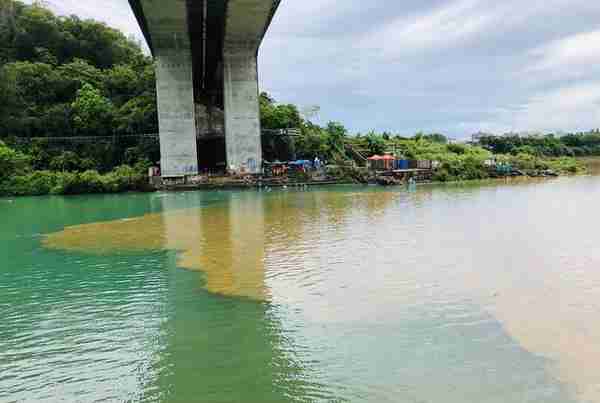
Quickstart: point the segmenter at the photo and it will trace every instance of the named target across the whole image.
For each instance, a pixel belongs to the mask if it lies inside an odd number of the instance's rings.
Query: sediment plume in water
[[[314,314],[322,321],[342,320],[359,312],[396,304],[421,303],[435,297],[425,285],[434,280],[440,284],[439,293],[457,296],[477,302],[503,325],[507,333],[526,350],[549,359],[552,374],[570,387],[581,401],[600,403],[600,328],[597,315],[600,310],[600,271],[596,270],[600,257],[595,248],[595,228],[580,217],[580,211],[595,211],[596,196],[585,186],[583,195],[569,187],[563,192],[541,184],[535,188],[509,186],[503,188],[512,204],[501,205],[504,196],[477,187],[457,193],[420,191],[410,196],[400,196],[393,192],[319,192],[233,201],[219,206],[148,215],[134,219],[74,226],[45,238],[46,247],[92,253],[138,252],[160,250],[177,250],[179,267],[205,272],[207,290],[219,294],[265,300],[271,298],[264,279],[279,268],[265,267],[274,250],[302,264],[300,253],[323,254],[334,245],[325,242],[320,249],[305,249],[330,237],[339,241],[335,246],[345,250],[333,267],[321,268],[347,281],[351,272],[341,270],[355,265],[356,253],[348,242],[349,236],[372,240],[360,243],[364,256],[379,256],[385,245],[386,263],[394,262],[398,269],[385,271],[385,267],[377,267],[377,259],[369,259],[369,271],[357,271],[352,290],[357,296],[365,286],[379,291],[369,295],[371,303],[352,306],[352,301],[344,299],[343,315],[334,309]],[[479,223],[493,202],[496,214]],[[380,270],[388,274],[384,277],[372,275]],[[563,234],[578,234],[572,241]],[[294,275],[301,275],[305,268],[301,267]],[[357,236],[357,226],[365,232]]]
[[[131,219],[94,223],[68,227],[61,232],[48,235],[43,242],[47,248],[98,254],[133,253],[164,250],[178,251],[177,263],[179,267],[191,270],[202,271],[205,275],[207,290],[217,294],[263,300],[266,296],[264,280],[262,214],[249,206],[247,214],[231,215],[227,209],[219,208],[208,208],[187,210],[158,214],[151,214]],[[231,220],[243,219],[243,231],[236,230],[240,225]]]
[[[284,194],[272,197],[247,197],[212,206],[145,215],[141,217],[67,227],[61,232],[50,234],[44,239],[44,246],[51,249],[97,254],[132,253],[151,251],[169,250],[178,252],[177,263],[180,268],[204,272],[208,291],[218,294],[235,297],[245,297],[257,300],[269,300],[268,290],[265,284],[265,261],[267,248],[275,242],[285,242],[291,244],[302,236],[303,222],[321,216],[335,225],[343,220],[344,214],[352,210],[345,207],[356,200],[346,193],[315,192],[289,197]],[[392,194],[388,193],[387,197],[380,194],[378,198],[359,198],[381,212]]]
[[[551,362],[550,371],[561,381],[570,386],[580,401],[600,403],[600,328],[598,320],[600,309],[600,301],[593,296],[600,285],[600,272],[596,270],[576,270],[566,273],[564,269],[555,271],[548,267],[543,279],[538,278],[534,283],[513,278],[509,286],[500,293],[490,305],[490,313],[504,325],[505,331],[527,351],[548,358]]]

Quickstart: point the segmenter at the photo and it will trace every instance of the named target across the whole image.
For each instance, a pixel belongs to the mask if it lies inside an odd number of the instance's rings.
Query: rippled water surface
[[[544,181],[422,187],[415,191],[369,187],[340,187],[305,191],[181,193],[59,198],[0,199],[0,402],[221,402],[348,401],[395,402],[600,402],[600,249],[598,245],[600,178],[592,176]]]

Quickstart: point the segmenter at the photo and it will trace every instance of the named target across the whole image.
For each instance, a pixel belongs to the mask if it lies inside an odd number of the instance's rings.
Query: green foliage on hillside
[[[78,58],[86,60],[98,68],[105,69],[121,64],[144,63],[144,58],[139,51],[138,45],[128,39],[119,31],[109,28],[105,24],[90,20],[82,20],[75,16],[63,17],[56,16],[49,10],[39,4],[27,5],[19,1],[11,0],[0,0],[0,42],[2,46],[0,50],[0,61],[5,62],[24,60],[60,65],[69,63]]]
[[[0,0],[0,137],[61,137],[77,135],[97,136],[119,134],[157,133],[157,126],[155,82],[153,65],[151,58],[143,54],[139,45],[116,30],[94,20],[82,20],[75,16],[63,17],[56,16],[41,4],[26,5],[17,0]]]
[[[262,92],[259,97],[260,112],[261,118],[261,125],[263,129],[278,129],[299,128],[302,124],[303,120],[296,106],[291,104],[277,104],[273,98],[269,94]]]
[[[114,107],[109,99],[103,96],[101,92],[90,84],[86,83],[77,92],[76,100],[71,105],[73,113],[73,121],[76,129],[83,133],[91,133],[96,134],[109,132],[112,125],[114,111]]]

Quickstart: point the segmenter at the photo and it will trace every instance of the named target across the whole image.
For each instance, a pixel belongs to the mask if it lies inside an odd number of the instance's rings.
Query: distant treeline
[[[581,156],[600,156],[600,130],[594,130],[589,132],[557,136],[553,134],[538,137],[513,135],[497,136],[490,135],[486,136],[482,136],[478,139],[480,145],[496,154],[528,154],[540,156],[570,156],[574,157]]]

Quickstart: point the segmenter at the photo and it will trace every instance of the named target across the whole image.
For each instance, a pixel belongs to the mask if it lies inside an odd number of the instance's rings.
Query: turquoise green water
[[[367,187],[344,187],[304,191],[153,194],[59,198],[0,199],[0,402],[195,402],[371,401],[376,402],[598,402],[600,368],[597,317],[600,306],[599,251],[595,247],[600,177],[581,177],[542,182],[421,188],[414,192]]]

